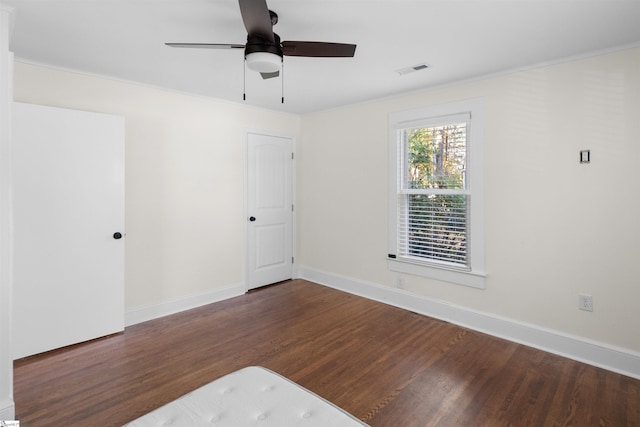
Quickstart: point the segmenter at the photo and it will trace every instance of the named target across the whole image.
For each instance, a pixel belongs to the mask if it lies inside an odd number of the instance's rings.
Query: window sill
[[[452,283],[480,289],[485,289],[485,274],[472,271],[464,271],[443,267],[426,265],[403,260],[399,259],[387,258],[388,264],[390,270],[419,276],[435,279]]]

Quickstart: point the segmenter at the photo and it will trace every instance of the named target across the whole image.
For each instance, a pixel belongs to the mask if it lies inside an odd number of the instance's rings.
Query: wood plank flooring
[[[640,381],[604,370],[302,280],[294,280],[254,291],[239,297],[129,327],[123,333],[16,361],[14,394],[20,427],[73,426],[119,426],[223,375],[248,365],[259,365],[278,372],[341,407],[372,426],[640,426]]]

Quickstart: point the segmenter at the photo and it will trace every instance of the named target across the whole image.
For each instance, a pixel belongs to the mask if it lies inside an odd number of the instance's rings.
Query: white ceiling
[[[274,29],[283,39],[352,43],[357,44],[355,58],[331,59],[284,57],[284,79],[262,80],[257,73],[246,70],[246,104],[301,114],[354,103],[407,91],[597,52],[640,45],[640,0],[288,0],[268,0],[268,6],[279,14],[279,22]],[[3,0],[16,9],[11,48],[17,59],[106,76],[242,103],[244,66],[242,50],[179,49],[166,47],[164,42],[245,43],[246,36],[237,0]],[[427,63],[429,69],[401,76],[395,70]],[[280,102],[283,82],[285,103]]]

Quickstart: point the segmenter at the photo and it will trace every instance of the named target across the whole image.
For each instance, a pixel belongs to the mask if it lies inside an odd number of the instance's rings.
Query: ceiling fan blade
[[[252,36],[259,35],[271,42],[274,42],[273,27],[268,7],[267,8],[266,0],[239,0],[239,4],[242,17],[248,35]]]
[[[284,55],[289,56],[318,57],[353,57],[355,53],[356,45],[352,44],[302,41],[284,41],[282,44]]]
[[[166,43],[164,44],[171,47],[184,48],[198,48],[219,49],[244,49],[245,46],[240,44],[224,44],[202,43]]]
[[[274,78],[279,76],[279,71],[277,71],[270,73],[264,72],[260,73],[263,79],[267,79]]]

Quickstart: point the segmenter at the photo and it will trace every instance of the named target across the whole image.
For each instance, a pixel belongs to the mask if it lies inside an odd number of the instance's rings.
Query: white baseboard
[[[230,287],[202,294],[192,295],[182,298],[154,305],[134,308],[126,310],[125,315],[125,326],[129,326],[182,311],[187,310],[241,295],[245,293],[245,285],[239,284]]]
[[[631,350],[616,347],[584,338],[498,316],[488,313],[484,313],[414,294],[398,289],[383,286],[298,265],[298,277],[320,284],[445,321],[562,356],[635,378],[640,379],[640,354]]]
[[[13,399],[4,399],[0,401],[0,420],[15,420],[15,405]]]

